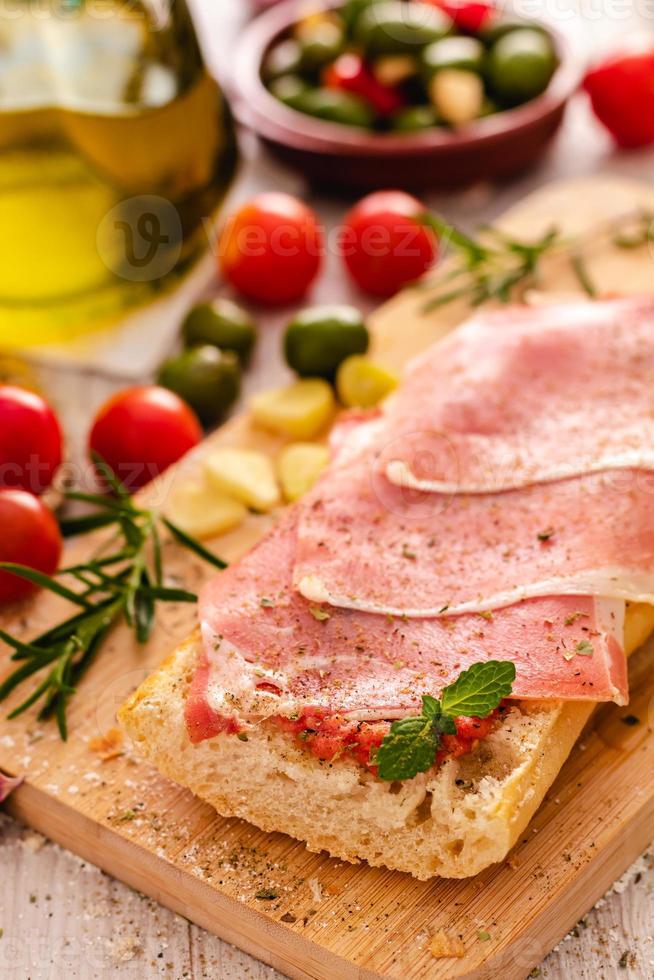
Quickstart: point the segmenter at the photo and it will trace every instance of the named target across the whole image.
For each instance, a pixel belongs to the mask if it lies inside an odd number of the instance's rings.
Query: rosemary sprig
[[[591,298],[596,298],[598,294],[595,285],[590,277],[582,252],[579,249],[571,254],[570,259],[573,270],[580,284],[586,293]]]
[[[452,267],[434,281],[423,284],[423,288],[435,288],[435,293],[423,304],[422,313],[428,313],[457,299],[465,298],[473,308],[493,299],[506,303],[514,299],[518,287],[523,291],[536,280],[540,262],[545,255],[568,248],[570,244],[556,228],[552,228],[533,241],[525,241],[508,236],[498,229],[488,226],[481,229],[482,238],[472,238],[436,216],[429,213],[423,216],[423,222],[433,228],[453,254]],[[589,296],[597,295],[582,261],[580,253],[576,252],[569,259],[581,286]]]
[[[183,546],[222,570],[227,564],[155,510],[139,506],[102,460],[96,459],[96,464],[115,496],[69,492],[66,498],[91,504],[95,509],[91,515],[61,522],[65,533],[84,533],[102,527],[113,527],[116,533],[89,562],[64,567],[51,577],[24,566],[0,562],[0,569],[11,572],[40,586],[75,604],[80,611],[26,643],[0,629],[0,638],[14,650],[11,659],[19,664],[0,686],[0,703],[25,682],[41,672],[43,676],[26,699],[10,713],[9,718],[15,718],[40,701],[39,720],[55,715],[62,740],[67,738],[67,707],[81,679],[112,627],[122,619],[130,626],[139,645],[147,642],[155,624],[157,602],[195,602],[197,597],[188,590],[164,586],[160,533],[162,525]],[[63,576],[73,580],[79,588],[70,587],[59,580]]]
[[[527,288],[537,282],[540,263],[545,255],[558,254],[568,261],[582,290],[591,298],[597,298],[599,292],[589,273],[585,259],[586,251],[605,238],[617,249],[634,249],[654,245],[654,211],[636,207],[599,223],[582,235],[568,238],[554,227],[532,242],[516,239],[491,226],[482,226],[476,239],[466,234],[430,212],[425,212],[421,217],[422,223],[434,229],[443,245],[452,254],[447,269],[437,272],[434,278],[419,281],[414,288],[430,293],[422,308],[422,313],[428,313],[457,299],[466,299],[473,308],[488,300],[507,302],[520,298]]]
[[[622,227],[618,226],[614,232],[612,241],[615,246],[622,249],[634,249],[654,242],[654,213],[644,209],[633,216],[627,227],[625,222]]]

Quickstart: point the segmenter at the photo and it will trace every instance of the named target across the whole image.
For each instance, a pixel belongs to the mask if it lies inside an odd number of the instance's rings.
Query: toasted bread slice
[[[435,876],[466,878],[505,858],[541,802],[592,713],[594,705],[587,702],[523,702],[513,708],[498,727],[469,754],[403,783],[384,783],[347,756],[330,763],[321,762],[270,723],[262,723],[246,742],[226,733],[194,746],[188,739],[184,718],[184,705],[200,649],[200,637],[197,631],[142,685],[120,711],[118,716],[140,755],[152,762],[162,773],[185,786],[225,816],[239,816],[267,831],[282,831],[301,840],[313,851],[327,850],[332,855],[354,863],[362,859],[426,879]],[[630,654],[654,631],[654,607],[633,605],[627,611],[624,645]]]

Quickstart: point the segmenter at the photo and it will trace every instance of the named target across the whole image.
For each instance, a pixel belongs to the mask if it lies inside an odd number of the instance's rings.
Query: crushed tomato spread
[[[283,731],[295,736],[296,741],[321,761],[330,762],[348,751],[361,765],[376,773],[374,761],[377,750],[391,727],[391,721],[356,722],[320,708],[307,708],[296,718],[276,716],[270,719]],[[435,759],[435,765],[440,765],[446,758],[457,758],[471,752],[478,741],[486,737],[493,729],[507,707],[502,705],[486,718],[466,717],[462,716],[455,719],[457,735],[441,735],[441,747]]]

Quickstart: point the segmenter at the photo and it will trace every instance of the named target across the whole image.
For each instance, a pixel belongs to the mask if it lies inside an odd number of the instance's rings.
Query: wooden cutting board
[[[350,865],[310,853],[300,844],[281,834],[268,835],[236,819],[226,820],[128,754],[124,746],[102,753],[103,741],[115,726],[115,712],[126,696],[195,624],[193,607],[169,607],[148,647],[137,649],[127,632],[118,628],[87,676],[70,712],[71,732],[68,744],[60,743],[51,724],[39,724],[33,716],[0,723],[0,769],[27,777],[8,802],[8,811],[79,855],[290,976],[318,978],[429,978],[478,977],[522,980],[654,837],[654,679],[644,650],[631,663],[633,698],[628,710],[605,706],[564,768],[539,813],[508,861],[469,881],[418,882],[401,873]],[[610,244],[606,221],[642,206],[654,210],[654,188],[611,177],[549,186],[523,202],[507,216],[503,226],[528,238],[555,224],[571,234],[589,233],[588,269],[601,292],[651,291],[654,280],[654,254],[647,247],[623,252]],[[372,319],[375,356],[396,368],[466,316],[463,304],[423,316],[424,292],[413,289],[381,308]],[[32,631],[52,623],[63,609],[58,601],[42,594],[4,626]],[[276,453],[281,443],[252,429],[245,418],[238,418],[209,440],[255,446]],[[244,526],[214,544],[231,561],[251,545],[271,519],[250,517]],[[193,590],[210,572],[168,543],[166,567]],[[565,258],[549,262],[541,288],[557,292],[577,288]],[[430,949],[434,936],[460,941],[463,957],[436,958]],[[199,463],[197,453],[183,467],[178,479]],[[278,895],[269,901],[255,896],[264,888]],[[168,491],[168,480],[153,489],[160,499]],[[91,547],[88,542],[72,547],[79,556]],[[625,724],[626,714],[638,717],[639,724]]]

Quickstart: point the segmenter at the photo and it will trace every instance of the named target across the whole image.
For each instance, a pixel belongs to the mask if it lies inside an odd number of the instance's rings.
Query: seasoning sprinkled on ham
[[[332,434],[333,462],[314,487],[247,556],[215,578],[202,592],[199,609],[205,648],[186,705],[187,729],[193,742],[232,732],[246,739],[248,727],[268,720],[325,762],[347,753],[374,771],[374,755],[391,721],[420,712],[423,694],[435,697],[473,663],[512,660],[517,670],[511,698],[627,702],[628,690],[623,644],[625,601],[654,602],[654,299],[642,298],[610,302],[510,309],[474,318],[412,364],[404,383],[379,412],[347,415]],[[450,755],[465,752],[497,722],[457,718],[457,734],[445,749]]]
[[[291,574],[295,553],[296,515],[292,510],[258,546],[206,586],[199,599],[206,658],[200,666],[187,707],[187,726],[193,740],[229,730],[230,721],[297,716],[306,709],[328,711],[350,721],[392,720],[420,707],[422,694],[436,695],[472,663],[500,657],[516,662],[517,675],[513,690],[514,697],[537,699],[552,697],[578,700],[625,700],[627,692],[625,660],[621,647],[624,605],[577,597],[545,598],[518,604],[488,617],[473,615],[447,619],[404,620],[333,608],[317,618],[316,609],[291,587]]]
[[[654,470],[654,297],[640,297],[593,303],[583,302],[535,308],[519,307],[478,315],[414,361],[386,413],[382,462],[391,481],[410,487],[443,493],[490,493],[594,472],[628,468]]]
[[[411,617],[444,616],[497,609],[526,598],[560,594],[582,594],[654,604],[654,474],[638,471],[619,471],[540,485],[493,495],[446,495],[426,493],[394,486],[377,469],[371,448],[346,467],[335,468],[305,499],[300,516],[294,583],[307,599],[344,608]]]

